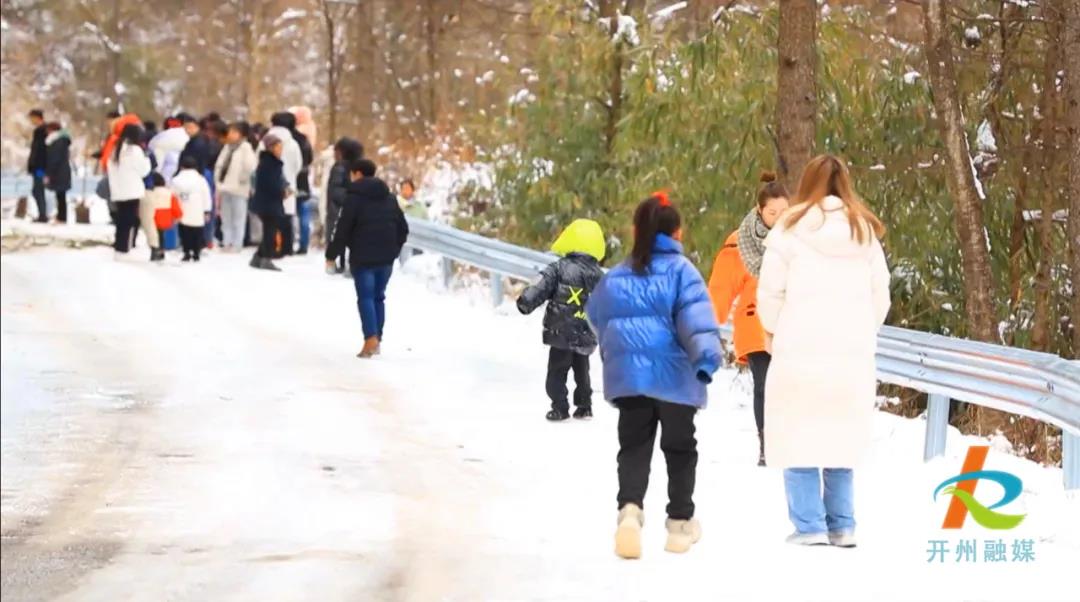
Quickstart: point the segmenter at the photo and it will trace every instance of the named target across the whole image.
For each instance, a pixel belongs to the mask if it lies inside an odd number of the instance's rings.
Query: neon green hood
[[[593,220],[583,219],[576,219],[561,233],[550,249],[561,257],[574,253],[579,253],[589,255],[602,262],[606,251],[605,239],[599,224]]]

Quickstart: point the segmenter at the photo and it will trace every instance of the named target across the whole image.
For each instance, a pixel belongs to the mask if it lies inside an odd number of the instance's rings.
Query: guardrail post
[[[1066,490],[1080,490],[1080,436],[1076,435],[1066,430],[1062,430],[1062,463],[1064,479],[1064,486]]]
[[[452,260],[444,255],[441,259],[442,280],[445,288],[449,288],[453,275],[453,269]]]
[[[499,307],[502,303],[504,299],[503,276],[500,274],[493,272],[489,274],[493,302],[495,307]]]
[[[924,462],[944,454],[949,413],[950,399],[944,395],[938,394],[929,394],[926,416],[927,423],[924,450]]]

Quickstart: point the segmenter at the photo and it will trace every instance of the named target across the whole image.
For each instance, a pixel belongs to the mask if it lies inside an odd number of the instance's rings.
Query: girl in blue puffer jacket
[[[669,487],[666,551],[684,553],[701,538],[701,525],[694,517],[693,493],[698,459],[693,420],[697,410],[706,406],[706,387],[722,363],[719,329],[704,279],[682,252],[680,214],[664,193],[656,193],[637,207],[634,216],[634,244],[631,257],[608,273],[590,296],[586,308],[588,319],[597,333],[603,367],[605,397],[619,409],[618,499],[619,513],[615,553],[624,558],[640,558],[643,506],[657,426],[661,427],[661,446],[667,463]]]

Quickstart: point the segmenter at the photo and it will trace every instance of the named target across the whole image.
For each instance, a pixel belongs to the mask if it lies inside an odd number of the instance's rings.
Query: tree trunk
[[[977,340],[992,342],[996,340],[993,298],[995,290],[989,255],[988,238],[984,224],[982,202],[973,170],[968,142],[964,126],[947,20],[947,0],[923,0],[924,23],[931,87],[944,146],[948,188],[954,200],[954,217],[961,247],[968,336]]]
[[[617,135],[617,129],[618,123],[622,116],[623,94],[623,70],[625,62],[625,44],[621,39],[613,42],[611,73],[611,77],[608,83],[608,96],[607,117],[605,125],[605,147],[609,158],[612,154]],[[640,11],[644,4],[644,0],[601,0],[600,7],[600,16],[609,20],[609,38],[614,41],[619,29],[618,18],[620,14],[634,15]]]
[[[1029,167],[1040,175],[1037,179],[1041,200],[1040,207],[1042,212],[1036,228],[1037,251],[1037,268],[1035,278],[1035,306],[1033,319],[1032,348],[1042,351],[1050,351],[1052,335],[1052,305],[1055,300],[1052,281],[1052,267],[1058,261],[1053,242],[1053,226],[1052,217],[1059,186],[1053,175],[1057,160],[1058,142],[1056,132],[1058,102],[1057,97],[1056,78],[1060,63],[1062,4],[1060,0],[1048,0],[1043,6],[1043,12],[1049,44],[1044,60],[1043,77],[1038,105],[1041,120],[1036,126],[1036,150],[1037,164]]]
[[[778,95],[776,120],[780,178],[793,193],[796,189],[804,167],[811,157],[815,147],[817,102],[817,62],[816,43],[818,8],[815,0],[779,0],[778,73]]]
[[[330,2],[322,0],[322,9],[326,33],[327,74],[328,122],[329,140],[336,141],[338,101],[338,79],[340,72],[341,59],[337,46],[336,33],[337,25],[333,17]]]
[[[1064,63],[1066,67],[1065,104],[1065,113],[1066,141],[1069,145],[1067,190],[1069,214],[1068,219],[1068,231],[1071,254],[1070,268],[1072,291],[1072,358],[1080,358],[1080,2],[1066,2],[1064,23],[1063,44]]]
[[[427,126],[433,131],[439,118],[438,89],[439,80],[434,77],[438,69],[438,32],[440,13],[433,0],[427,0],[424,17],[424,33],[426,40],[426,71],[429,78],[426,83],[427,101]]]

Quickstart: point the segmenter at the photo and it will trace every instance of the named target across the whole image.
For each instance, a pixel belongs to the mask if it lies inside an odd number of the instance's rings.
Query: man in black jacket
[[[329,243],[332,239],[345,202],[348,188],[350,184],[349,170],[352,163],[363,157],[363,147],[361,143],[351,138],[343,137],[334,144],[334,153],[335,161],[330,171],[327,186],[327,212],[325,230],[325,240]],[[338,256],[336,265],[327,267],[327,273],[333,275],[345,273],[344,256]]]
[[[32,195],[36,204],[38,212],[37,222],[47,222],[44,179],[47,165],[47,154],[46,141],[47,133],[43,111],[39,109],[35,109],[29,112],[29,119],[34,127],[27,164],[27,171],[33,177]]]
[[[393,265],[407,239],[408,225],[397,200],[383,181],[375,177],[376,167],[372,161],[360,158],[349,167],[350,184],[347,189],[344,207],[331,243],[327,248],[325,255],[328,270],[333,267],[335,260],[348,246],[350,268],[352,272],[365,342],[357,357],[368,358],[379,353],[385,319],[385,291],[393,270]]]

